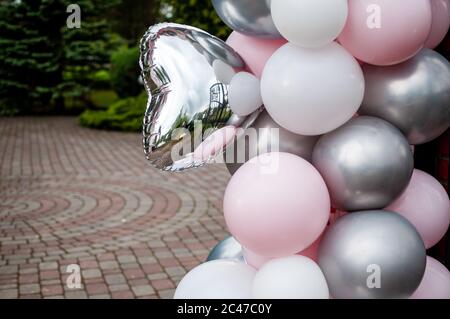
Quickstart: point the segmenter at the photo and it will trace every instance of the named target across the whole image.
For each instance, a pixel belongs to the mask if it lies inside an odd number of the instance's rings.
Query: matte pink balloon
[[[247,264],[258,270],[267,262],[273,259],[273,258],[262,256],[255,253],[243,247],[243,255],[245,260]],[[318,250],[320,243],[322,239],[321,235],[313,244],[304,250],[296,254],[298,255],[307,257],[317,262],[318,260]]]
[[[320,243],[322,239],[322,236],[320,236],[313,244],[304,250],[296,254],[299,255],[304,256],[309,258],[315,261],[316,262],[318,262],[318,251]]]
[[[273,259],[271,258],[259,255],[251,251],[244,247],[243,248],[243,255],[246,262],[248,264],[254,268],[257,269],[261,268],[264,264]],[[320,236],[314,243],[304,250],[296,254],[307,257],[317,262],[318,260],[318,249],[321,241],[328,228],[328,226]],[[332,225],[341,217],[346,216],[347,212],[338,211],[332,208],[330,213],[328,225]]]
[[[400,214],[411,222],[416,228],[424,241],[426,248],[430,248],[439,242],[446,233],[450,223],[450,207],[449,198],[443,186],[433,177],[422,171],[415,169],[409,185],[403,194],[396,201],[386,208],[386,210],[396,212]]]
[[[264,39],[246,36],[235,31],[233,31],[226,42],[237,52],[239,53],[246,63],[249,69],[254,75],[260,79],[265,65],[274,52],[288,42],[283,39]]]
[[[257,254],[269,257],[281,257],[293,255],[311,245],[320,235],[326,227],[330,213],[330,197],[325,183],[318,171],[307,161],[295,155],[284,153],[267,153],[254,158],[242,166],[233,176],[227,187],[224,198],[224,211],[226,223],[234,237],[245,247]]]
[[[426,47],[432,49],[436,48],[444,39],[449,29],[450,25],[450,5],[449,0],[430,0],[432,8],[432,22],[431,31],[425,44]]]
[[[400,63],[412,57],[422,49],[431,29],[432,14],[429,0],[349,0],[349,16],[345,27],[339,38],[339,42],[353,55],[358,59],[373,65],[391,65]]]
[[[446,267],[432,257],[427,257],[427,262],[424,276],[421,283],[419,287],[416,291],[409,299],[450,299],[450,273]]]
[[[208,137],[195,149],[194,154],[194,160],[204,161],[208,160],[212,157],[218,155],[218,153],[234,139],[236,135],[236,128],[233,126],[227,126],[218,130],[213,133]]]
[[[255,253],[245,248],[243,248],[243,254],[245,262],[249,265],[257,270],[259,270],[264,264],[273,259],[273,258],[262,256]]]

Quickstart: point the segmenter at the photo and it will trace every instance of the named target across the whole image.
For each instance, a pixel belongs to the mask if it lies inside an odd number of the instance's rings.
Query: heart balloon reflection
[[[142,74],[149,98],[147,109],[144,120],[144,151],[148,160],[157,167],[164,170],[175,171],[204,165],[211,158],[199,158],[194,156],[195,151],[204,140],[207,135],[227,126],[246,126],[245,118],[236,119],[229,108],[228,99],[228,86],[218,80],[222,77],[219,70],[239,72],[245,68],[244,62],[234,50],[222,41],[203,31],[193,27],[168,23],[152,26],[146,33],[141,41],[141,52],[140,63]],[[214,151],[218,151],[216,142]]]

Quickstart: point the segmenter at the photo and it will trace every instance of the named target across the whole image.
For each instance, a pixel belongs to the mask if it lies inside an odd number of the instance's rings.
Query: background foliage
[[[97,72],[106,68],[109,63],[110,54],[121,42],[120,38],[111,32],[105,13],[120,2],[117,0],[80,0],[76,3],[82,8],[82,29],[68,29],[65,22],[70,14],[65,11],[71,0],[29,0],[25,1],[9,0],[3,0],[0,5],[0,109],[2,114],[25,113],[63,113],[67,111],[65,97],[77,98],[88,107],[89,103],[86,97],[91,89],[95,88],[97,80]]]
[[[66,19],[58,13],[62,8],[62,3],[56,1],[43,3],[31,0],[26,2],[8,1],[2,1],[0,5],[0,114],[13,114],[20,111],[27,112],[31,111],[35,108],[47,107],[50,100],[57,97],[55,89],[61,82],[64,56],[62,38],[57,26],[61,26]]]
[[[140,71],[138,62],[140,53],[138,46],[129,48],[124,46],[112,54],[111,59],[111,64],[110,79],[112,87],[115,91],[121,97],[134,96],[139,94],[142,90],[142,85],[138,82]]]
[[[147,102],[147,94],[143,91],[138,97],[130,97],[119,100],[114,103],[105,111],[86,110],[79,118],[81,125],[92,128],[108,130],[129,131],[134,131],[139,132],[142,128],[142,121]]]
[[[213,8],[210,0],[77,0],[0,0],[0,116],[22,114],[81,114],[80,124],[94,128],[126,130],[140,130],[140,122],[144,113],[146,96],[142,85],[139,80],[140,73],[138,63],[139,52],[138,45],[140,38],[149,26],[158,22],[168,21],[196,26],[225,39],[230,31],[220,20]],[[81,29],[69,29],[66,24],[67,17],[71,14],[66,12],[67,6],[73,2],[81,7]]]
[[[214,10],[211,0],[188,0],[184,1],[176,0],[158,0],[159,12],[157,19],[158,21],[162,21],[166,20],[177,23],[191,25],[197,27],[206,31],[223,39],[227,38],[231,31],[221,20]]]

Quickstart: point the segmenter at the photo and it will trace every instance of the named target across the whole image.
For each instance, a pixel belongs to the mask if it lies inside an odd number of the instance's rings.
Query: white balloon
[[[228,97],[230,105],[231,110],[236,114],[240,116],[246,116],[252,113],[263,105],[260,88],[260,80],[253,75],[247,72],[238,72],[232,79],[229,88],[228,93]]]
[[[300,135],[319,135],[327,133],[343,125],[355,115],[363,100],[365,86],[363,73],[358,63],[342,46],[334,42],[321,48],[313,49],[303,49],[288,43],[275,52],[266,64],[261,81],[261,91],[264,104],[271,117],[281,126],[288,130]]]
[[[214,60],[212,65],[214,71],[217,78],[221,83],[226,84],[228,85],[231,81],[231,80],[236,73],[234,69],[229,65],[222,61],[222,60],[217,59],[215,60]]]
[[[346,23],[348,14],[348,5],[347,0],[273,0],[271,5],[272,17],[275,24],[278,30],[286,39],[295,44],[304,47],[319,47],[327,44],[336,39],[343,29]]]
[[[254,278],[252,292],[253,298],[258,299],[329,299],[329,289],[325,278],[319,266],[312,260],[303,256],[292,256],[286,258],[274,259],[266,263],[258,272]]]
[[[175,292],[174,299],[250,299],[252,283],[256,272],[252,267],[242,262],[233,260],[215,260],[200,265],[189,272],[180,282]]]

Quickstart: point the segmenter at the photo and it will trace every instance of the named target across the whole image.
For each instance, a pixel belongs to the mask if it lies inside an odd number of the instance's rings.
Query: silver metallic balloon
[[[429,49],[423,49],[419,54],[410,60],[394,66],[383,67],[368,65],[363,66],[366,85],[365,97],[359,114],[370,115],[385,119],[400,129],[407,137],[410,143],[414,145],[425,143],[436,138],[447,130],[450,126],[450,63],[443,57],[436,52]]]
[[[234,144],[230,144],[226,149],[224,154],[227,168],[232,175],[246,162],[252,158],[265,153],[277,151],[289,153],[297,155],[311,162],[313,149],[320,136],[303,136],[295,134],[280,127],[270,116],[264,109],[255,121],[240,138],[236,139]]]
[[[346,215],[333,224],[325,234],[319,247],[319,264],[326,278],[332,297],[339,299],[371,299],[408,298],[418,288],[424,274],[426,263],[426,252],[424,244],[420,236],[412,224],[399,214],[382,211],[365,211]]]
[[[281,38],[281,36],[276,28],[271,16],[270,5],[272,0],[211,0],[220,18],[230,27],[234,30],[243,34],[255,37],[272,38]]]
[[[313,153],[313,163],[323,177],[330,192],[333,207],[343,211],[353,211],[375,209],[382,209],[394,201],[407,187],[412,176],[414,163],[412,151],[408,142],[399,130],[387,122],[378,118],[362,116],[352,120],[343,126],[321,138],[318,142]]]
[[[148,160],[152,162],[158,168],[175,171],[203,165],[206,161],[194,159],[193,152],[205,137],[203,133],[212,131],[226,126],[232,115],[228,102],[228,87],[219,81],[213,67],[214,61],[220,61],[232,67],[237,71],[242,70],[245,66],[244,62],[233,49],[219,39],[199,29],[177,24],[165,23],[151,27],[146,33],[141,41],[141,52],[140,63],[142,71],[142,76],[149,96],[149,100],[144,120],[144,150]],[[241,119],[241,125],[245,126],[245,119]]]
[[[206,261],[210,261],[222,259],[236,259],[244,262],[242,247],[234,238],[230,236],[225,239],[217,244],[212,250],[208,256]]]

